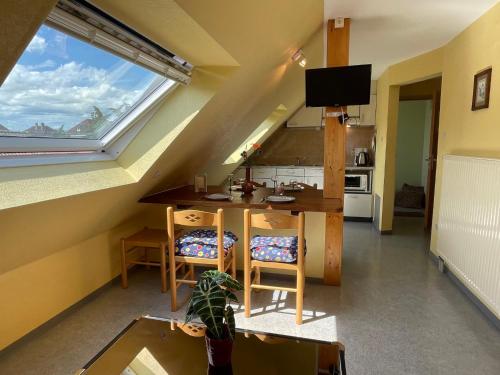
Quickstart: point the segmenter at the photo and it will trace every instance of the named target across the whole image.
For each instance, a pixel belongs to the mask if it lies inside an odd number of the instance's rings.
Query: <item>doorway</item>
[[[431,79],[407,85],[400,86],[398,121],[396,156],[396,163],[394,216],[414,216],[423,217],[425,230],[430,230],[432,226],[432,219],[433,211],[439,125],[441,77]]]

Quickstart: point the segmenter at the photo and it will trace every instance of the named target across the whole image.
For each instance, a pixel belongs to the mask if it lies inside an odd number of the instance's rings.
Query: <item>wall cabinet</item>
[[[376,94],[370,94],[370,102],[368,105],[354,106],[348,106],[347,111],[350,118],[348,121],[348,125],[365,126],[374,126],[376,123]]]
[[[370,103],[371,104],[367,105],[360,106],[360,112],[359,125],[362,126],[371,126],[376,124],[376,95],[371,95],[370,98]]]

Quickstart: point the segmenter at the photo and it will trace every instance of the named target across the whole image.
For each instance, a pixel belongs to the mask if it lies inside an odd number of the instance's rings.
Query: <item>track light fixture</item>
[[[298,49],[294,54],[291,59],[295,62],[299,62],[298,63],[301,67],[305,67],[307,63],[307,60],[302,50],[303,49]]]

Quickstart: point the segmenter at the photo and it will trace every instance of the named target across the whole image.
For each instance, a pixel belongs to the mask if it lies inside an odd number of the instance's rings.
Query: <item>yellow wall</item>
[[[148,192],[191,181],[194,174],[224,162],[228,151],[236,147],[281,103],[292,112],[303,103],[303,70],[291,62],[290,56],[299,46],[309,50],[308,43],[314,44],[313,49],[322,51],[322,44],[310,39],[317,33],[323,18],[322,0],[276,0],[270,3],[212,1],[208,6],[198,2],[182,1],[183,10],[172,0],[160,2],[158,12],[166,17],[151,17],[135,11],[136,1],[99,0],[98,3],[139,31],[168,47],[174,39],[173,48],[196,64],[191,86],[178,88],[161,103],[158,110],[117,161],[110,162],[0,169],[0,294],[10,303],[0,305],[0,349],[11,343],[81,299],[116,275],[118,271],[118,238],[148,224],[161,227],[164,219],[163,207],[137,204],[137,200]],[[0,32],[12,51],[22,51],[50,8],[50,1],[32,0],[34,14],[8,0],[0,15]],[[8,36],[9,19],[24,20],[22,39]],[[6,63],[5,74],[18,58],[13,54],[2,56]],[[255,19],[265,19],[266,29],[255,24]],[[200,56],[209,44],[212,52],[209,56]],[[179,30],[186,31],[179,42]]]
[[[497,4],[446,45],[436,50],[392,66],[385,71],[378,83],[377,122],[377,143],[376,166],[374,192],[382,197],[381,219],[380,230],[391,230],[393,215],[395,148],[395,141],[397,133],[397,110],[399,85],[405,84],[430,78],[442,74],[441,106],[435,200],[434,205],[434,223],[436,223],[439,212],[442,165],[443,154],[455,154],[494,157],[500,157],[499,141],[500,137],[500,107],[496,105],[498,101],[498,89],[500,85],[500,74],[494,74],[500,67],[500,42],[498,38],[500,31],[500,4]],[[493,68],[490,108],[478,111],[471,111],[473,80],[474,74],[490,66]],[[434,224],[432,231],[431,250],[436,251],[436,241],[439,234]]]
[[[32,262],[23,265],[10,271],[0,274],[0,293],[3,301],[0,305],[0,350],[69,307],[109,281],[120,273],[119,241],[121,237],[139,229],[150,222],[149,215],[145,213],[127,221],[123,224],[78,243],[66,249],[56,252]],[[57,236],[57,230],[47,233],[46,241],[50,241],[52,236]]]
[[[119,271],[119,238],[149,224],[153,227],[163,227],[163,211],[162,207],[137,204],[137,200],[169,173],[169,166],[152,168],[162,154],[171,159],[176,156],[169,149],[176,141],[180,131],[192,125],[192,121],[233,71],[225,69],[214,69],[217,75],[206,69],[193,75],[193,83],[187,87],[181,87],[165,100],[161,107],[118,160],[113,162],[73,164],[0,169],[0,257],[0,295],[7,296],[9,303],[0,305],[0,349],[14,341],[78,301],[117,275]]]
[[[443,76],[437,168],[435,207],[433,220],[436,224],[439,212],[443,154],[451,154],[500,158],[500,152],[500,41],[498,37],[500,33],[500,4],[498,4],[474,23],[445,47],[443,57]],[[490,97],[490,108],[478,111],[471,111],[474,74],[488,67],[493,67]],[[439,233],[434,227],[432,233],[431,249],[436,252],[437,237]]]

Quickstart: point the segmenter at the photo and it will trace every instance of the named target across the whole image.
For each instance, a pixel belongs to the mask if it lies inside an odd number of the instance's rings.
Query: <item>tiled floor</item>
[[[254,316],[249,320],[243,319],[241,306],[237,314],[237,324],[255,329],[285,332],[296,335],[335,338],[344,343],[346,350],[348,373],[356,374],[500,374],[500,333],[447,277],[439,272],[426,253],[428,241],[422,234],[421,218],[397,218],[393,236],[379,236],[368,223],[346,223],[342,288],[328,287],[318,283],[307,283],[306,288],[304,325],[297,327],[294,323],[294,296],[283,293],[263,292],[253,295]],[[156,271],[141,271],[131,274],[129,290],[123,290],[117,285],[106,289],[87,303],[75,309],[56,324],[0,355],[0,374],[29,374],[46,375],[70,374],[85,363],[137,315],[169,316],[169,296],[159,293],[159,276]],[[183,317],[182,310],[175,315]]]

